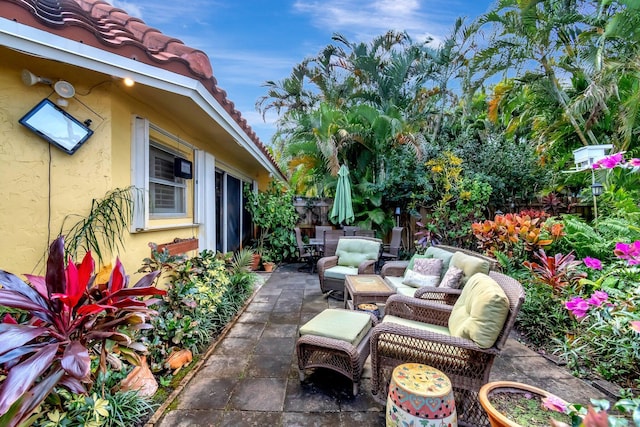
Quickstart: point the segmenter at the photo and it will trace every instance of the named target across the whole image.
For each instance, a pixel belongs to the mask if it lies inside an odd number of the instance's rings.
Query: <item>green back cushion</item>
[[[380,243],[375,241],[360,239],[340,239],[337,246],[336,253],[338,257],[338,265],[345,266],[358,267],[363,261],[370,260],[374,260],[378,259],[380,247]]]
[[[448,325],[451,335],[472,340],[481,348],[488,348],[493,346],[503,326],[509,311],[509,301],[504,292],[497,282],[487,275],[482,273],[476,273],[468,281],[455,305],[449,318]]]
[[[345,341],[355,346],[357,346],[366,335],[371,328],[371,316],[367,313],[352,310],[336,309],[325,309],[308,322],[301,326],[299,332],[300,336],[307,335],[313,335]]]
[[[464,272],[461,281],[461,286],[465,286],[470,277],[477,273],[489,274],[490,266],[488,261],[456,251],[451,258],[450,264],[458,268]]]
[[[417,254],[412,257],[407,268],[413,270],[414,268],[414,260],[418,258],[435,258],[442,259],[443,263],[441,277],[442,277],[449,267],[450,262],[453,256],[452,252],[442,249],[435,247],[431,246],[426,249],[425,254]]]

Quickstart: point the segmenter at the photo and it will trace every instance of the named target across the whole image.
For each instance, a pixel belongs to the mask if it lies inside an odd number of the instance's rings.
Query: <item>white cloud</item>
[[[454,21],[457,15],[455,9],[451,7],[451,2],[439,0],[427,2],[416,0],[377,0],[366,3],[356,0],[328,0],[324,1],[306,0],[297,0],[294,4],[294,10],[310,17],[315,26],[337,32],[355,35],[356,39],[368,40],[391,29],[406,31],[416,40],[421,40],[427,36],[431,37],[437,42],[441,41],[449,32],[449,27]]]

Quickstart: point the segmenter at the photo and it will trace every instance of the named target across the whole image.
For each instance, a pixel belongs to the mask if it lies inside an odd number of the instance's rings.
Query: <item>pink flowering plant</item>
[[[640,240],[632,243],[618,242],[615,246],[613,261],[605,265],[599,260],[588,258],[583,259],[584,265],[591,270],[590,276],[593,280],[584,278],[580,282],[580,286],[575,288],[580,294],[568,296],[563,305],[573,318],[578,321],[575,333],[569,335],[566,345],[564,355],[576,371],[585,373],[595,371],[604,378],[617,383],[625,387],[636,388],[640,383],[640,295]]]

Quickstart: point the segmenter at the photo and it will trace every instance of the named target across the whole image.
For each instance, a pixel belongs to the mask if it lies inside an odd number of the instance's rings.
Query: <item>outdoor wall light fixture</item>
[[[54,83],[51,79],[39,76],[37,76],[28,70],[24,69],[21,73],[22,82],[27,86],[33,86],[40,83],[48,85],[52,85],[53,89],[60,98],[56,102],[57,106],[64,107],[68,106],[68,102],[67,99],[74,97],[76,92],[74,86],[69,82],[62,80],[57,81]]]
[[[130,87],[134,86],[135,82],[132,78],[126,77],[123,79],[123,83],[126,87]]]

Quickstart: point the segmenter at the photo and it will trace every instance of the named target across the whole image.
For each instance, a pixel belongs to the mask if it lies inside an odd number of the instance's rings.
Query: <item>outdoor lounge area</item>
[[[640,30],[640,0],[515,0],[463,2],[390,1],[262,2],[174,2],[90,0],[0,0],[0,235],[0,427],[339,426],[499,427],[498,418],[510,419],[509,427],[546,427],[554,417],[558,427],[640,427]]]
[[[151,423],[156,426],[168,427],[181,426],[242,426],[251,425],[297,426],[347,426],[354,425],[385,426],[385,406],[371,394],[372,376],[370,359],[365,362],[358,392],[354,397],[351,379],[337,372],[325,368],[310,369],[301,383],[295,346],[300,326],[328,308],[339,309],[343,303],[322,295],[317,276],[297,271],[301,264],[284,264],[268,276],[265,284],[260,287],[244,310],[225,332],[184,382],[184,386],[157,411]],[[497,356],[491,370],[490,380],[505,380],[525,382],[547,390],[573,402],[588,402],[590,398],[605,398],[604,394],[537,353],[530,350],[511,336],[501,354]]]

